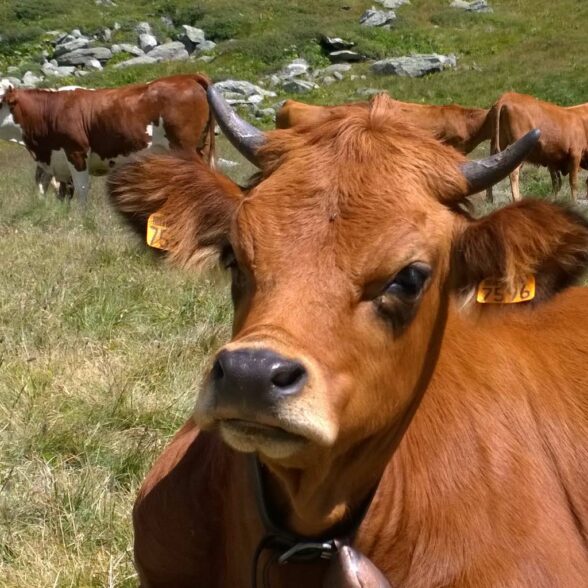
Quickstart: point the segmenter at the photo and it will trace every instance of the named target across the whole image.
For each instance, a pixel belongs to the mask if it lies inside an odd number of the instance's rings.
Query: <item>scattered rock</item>
[[[330,85],[336,82],[336,80],[334,77],[330,76],[326,76],[322,79],[322,83],[325,85]]]
[[[73,66],[58,66],[56,62],[55,63],[49,62],[44,62],[41,67],[43,74],[48,77],[66,77],[70,76],[74,74],[76,68]]]
[[[274,109],[270,107],[266,108],[260,109],[255,109],[255,116],[261,118],[274,118],[276,113]]]
[[[89,59],[85,64],[85,68],[90,71],[99,71],[103,69],[102,64],[96,59]]]
[[[139,22],[135,27],[135,31],[137,35],[146,34],[152,34],[152,30],[150,24],[147,22]]]
[[[197,58],[197,60],[205,63],[209,63],[213,61],[215,58],[214,56],[210,55],[204,55]]]
[[[230,93],[239,95],[245,98],[255,95],[260,95],[263,97],[275,97],[277,93],[263,89],[259,86],[244,80],[226,80],[224,81],[218,82],[213,86],[224,95]]]
[[[335,79],[340,81],[344,79],[344,77],[342,73],[338,71],[336,71],[332,74]]]
[[[340,50],[338,51],[330,52],[328,56],[330,60],[334,63],[339,63],[348,62],[350,63],[362,61],[366,58],[362,55],[354,51],[348,50]]]
[[[360,25],[368,27],[389,27],[396,19],[396,15],[394,11],[383,11],[373,8],[366,10],[360,18]]]
[[[76,69],[74,73],[74,76],[79,77],[83,77],[89,74],[91,72],[84,70],[80,69]]]
[[[143,33],[139,35],[139,46],[144,52],[148,52],[155,48],[158,44],[157,40],[153,34],[147,33]]]
[[[361,88],[357,90],[356,95],[369,97],[374,96],[381,93],[385,93],[385,90],[373,88]]]
[[[90,59],[96,59],[103,63],[109,60],[112,56],[111,50],[105,47],[96,47],[92,48],[84,48],[75,50],[57,57],[57,61],[59,65],[85,65]]]
[[[372,71],[378,74],[385,74],[396,75],[406,77],[420,77],[430,73],[439,72],[449,68],[455,68],[457,64],[455,55],[451,54],[447,56],[436,54],[419,54],[417,55],[407,56],[395,58],[389,58],[375,62],[371,67]]]
[[[149,64],[156,63],[157,60],[147,55],[141,55],[116,64],[112,67],[117,68],[123,68],[136,65]]]
[[[120,23],[116,22],[114,22],[113,24],[113,28],[116,32],[117,31],[121,29],[121,27]]]
[[[285,81],[282,85],[283,89],[287,92],[294,93],[306,93],[314,90],[320,87],[315,83],[310,81],[294,78]]]
[[[20,79],[12,76],[8,76],[0,80],[0,95],[2,95],[4,91],[8,88],[13,87],[21,87],[22,83]]]
[[[182,25],[183,33],[180,38],[180,40],[185,46],[187,50],[191,53],[196,50],[197,47],[206,40],[204,30],[192,26],[186,25]]]
[[[336,63],[338,64],[333,64],[325,68],[320,72],[329,75],[331,75],[336,72],[344,73],[349,71],[353,67],[348,63]]]
[[[376,3],[377,2],[387,9],[395,9],[403,5],[407,5],[410,4],[410,0],[376,0]]]
[[[128,53],[135,56],[140,56],[144,55],[144,51],[137,46],[125,43],[118,44],[112,45],[111,50],[113,54],[124,52]]]
[[[74,29],[71,31],[71,35],[76,38],[83,38],[83,35],[79,29]]]
[[[113,0],[95,0],[95,4],[99,6],[114,7],[118,6],[117,5]]]
[[[297,58],[290,63],[285,66],[280,73],[279,76],[285,78],[289,78],[298,77],[302,75],[308,75],[310,67],[307,61],[301,58]]]
[[[332,37],[324,36],[320,38],[320,42],[324,49],[328,51],[338,51],[352,48],[355,44],[354,42],[346,41],[338,37]]]
[[[32,71],[27,71],[24,75],[22,79],[22,83],[25,87],[32,88],[36,87],[39,83],[43,81],[43,78],[36,75]]]
[[[487,0],[475,0],[470,2],[463,0],[453,0],[450,5],[451,7],[464,10],[468,12],[483,13],[492,13],[493,11],[492,7],[488,5]]]
[[[183,44],[178,41],[173,41],[158,46],[148,52],[146,56],[153,58],[156,61],[174,61],[187,59],[189,55]]]
[[[172,18],[168,16],[165,15],[160,17],[160,21],[166,26],[173,29],[174,25]]]
[[[19,68],[15,66],[8,66],[7,71],[9,73],[14,73],[18,72]]]
[[[99,31],[99,32],[97,36],[99,39],[105,42],[110,42],[112,39],[112,32],[108,27],[107,29],[106,27]]]
[[[211,51],[212,50],[216,47],[216,43],[210,40],[204,40],[203,42],[199,44],[196,48],[196,52],[198,53]]]
[[[78,49],[87,48],[90,42],[89,39],[83,38],[75,38],[73,39],[62,43],[58,43],[55,48],[53,55],[56,58],[67,53],[74,51]]]

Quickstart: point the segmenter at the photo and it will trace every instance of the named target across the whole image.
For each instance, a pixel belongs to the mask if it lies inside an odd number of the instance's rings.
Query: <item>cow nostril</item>
[[[292,387],[302,382],[306,374],[306,371],[302,365],[298,364],[294,364],[289,366],[285,366],[278,368],[272,376],[271,379],[272,384],[279,388],[287,388]]]

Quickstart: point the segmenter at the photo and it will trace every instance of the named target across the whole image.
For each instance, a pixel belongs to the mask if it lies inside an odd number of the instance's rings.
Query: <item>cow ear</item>
[[[196,155],[167,154],[145,156],[122,167],[109,177],[107,185],[108,195],[113,206],[146,243],[148,218],[155,214],[156,226],[161,234],[157,237],[158,245],[172,261],[183,267],[196,267],[213,258],[217,258],[227,241],[232,217],[242,197],[241,189],[226,177],[212,170]]]
[[[534,279],[535,285],[535,301],[544,300],[577,281],[588,267],[588,221],[579,213],[562,205],[529,199],[502,208],[481,219],[468,222],[457,238],[453,246],[452,267],[454,283],[461,294],[470,295],[478,290],[483,280],[497,283],[506,293],[514,293]]]

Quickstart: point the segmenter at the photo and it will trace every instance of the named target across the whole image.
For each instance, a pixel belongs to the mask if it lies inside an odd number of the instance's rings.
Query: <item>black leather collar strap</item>
[[[256,457],[252,457],[253,472],[257,505],[259,514],[266,530],[266,534],[259,544],[255,552],[252,564],[251,588],[258,588],[258,576],[259,560],[263,552],[267,550],[272,551],[274,556],[269,565],[275,561],[282,565],[291,562],[307,562],[320,559],[329,560],[336,554],[341,546],[349,544],[363,520],[372,501],[376,490],[372,491],[356,516],[334,537],[328,535],[310,538],[300,536],[281,527],[277,524],[269,509],[263,485],[262,472],[263,466]],[[265,578],[263,586],[267,586]],[[267,571],[266,567],[264,577]]]

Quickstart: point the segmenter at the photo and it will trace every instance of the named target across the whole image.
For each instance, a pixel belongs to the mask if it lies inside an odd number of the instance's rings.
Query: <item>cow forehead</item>
[[[390,262],[414,256],[426,261],[452,232],[453,215],[441,201],[445,192],[454,191],[462,179],[457,170],[461,155],[434,140],[425,133],[398,120],[389,109],[378,109],[377,105],[370,110],[363,108],[340,109],[315,128],[292,129],[270,133],[268,143],[263,152],[267,164],[265,177],[246,197],[237,216],[232,236],[250,257],[287,266],[312,266],[315,259],[324,264],[327,257],[340,266],[364,267],[381,253]]]

